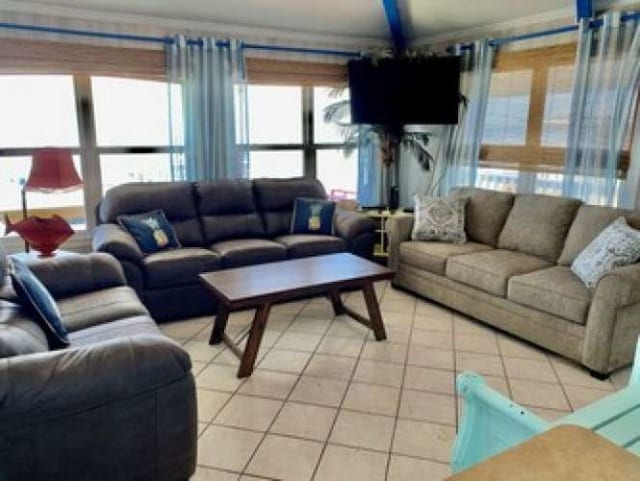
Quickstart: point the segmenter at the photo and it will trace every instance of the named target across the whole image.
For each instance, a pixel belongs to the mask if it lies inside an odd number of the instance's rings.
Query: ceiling
[[[80,10],[89,15],[131,15],[157,18],[175,21],[206,23],[247,28],[286,33],[300,33],[356,39],[386,41],[389,37],[389,31],[381,0],[140,0],[36,0],[0,1],[0,8],[9,4],[19,5],[23,11],[29,8],[35,13],[54,9]],[[548,16],[572,16],[576,0],[398,0],[405,34],[411,40],[470,30],[505,22],[523,22],[523,17]]]

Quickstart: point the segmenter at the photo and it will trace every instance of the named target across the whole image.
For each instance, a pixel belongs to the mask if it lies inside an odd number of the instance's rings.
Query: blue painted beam
[[[383,5],[385,12],[385,14],[394,46],[397,51],[404,51],[407,45],[406,38],[403,30],[399,7],[398,4],[398,0],[382,0]]]
[[[576,20],[578,21],[585,18],[589,18],[589,19],[593,18],[594,14],[593,4],[593,0],[576,0]]]

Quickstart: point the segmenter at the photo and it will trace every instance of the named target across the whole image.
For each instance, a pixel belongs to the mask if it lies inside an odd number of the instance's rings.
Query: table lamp
[[[74,166],[71,150],[66,148],[43,148],[34,150],[30,173],[22,189],[22,204],[23,220],[14,224],[5,215],[6,227],[6,233],[13,231],[17,232],[25,241],[25,248],[28,252],[30,246],[39,251],[41,256],[45,257],[52,256],[59,245],[73,235],[74,231],[65,219],[55,214],[49,218],[43,218],[36,216],[27,216],[27,210],[26,193],[34,191],[47,193],[58,192],[69,192],[81,188],[83,184]]]

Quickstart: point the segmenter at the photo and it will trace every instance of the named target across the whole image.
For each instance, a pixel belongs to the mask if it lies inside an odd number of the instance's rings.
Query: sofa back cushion
[[[564,247],[558,261],[559,265],[567,266],[571,265],[576,258],[600,233],[617,219],[621,217],[625,218],[630,226],[636,229],[640,229],[640,212],[601,206],[582,205],[579,209],[575,218],[569,230]]]
[[[46,334],[26,313],[19,305],[5,300],[0,300],[0,359],[6,358],[19,355],[49,351]]]
[[[507,192],[501,192],[471,187],[462,187],[453,189],[451,193],[459,196],[468,197],[465,215],[465,230],[469,240],[496,247],[500,233],[504,226],[508,215],[512,208],[515,196]]]
[[[227,239],[256,238],[265,237],[265,229],[261,218],[256,208],[251,180],[241,179],[232,180],[222,180],[196,184],[196,200],[197,210],[202,222],[204,238],[207,245]]]
[[[130,183],[119,185],[107,191],[99,207],[97,220],[101,223],[117,223],[117,216],[138,214],[161,209],[175,230],[181,245],[186,246],[203,246],[204,242],[196,209],[193,183],[187,182],[155,182],[151,183]]]
[[[292,213],[295,199],[299,197],[318,199],[326,199],[326,192],[319,180],[307,178],[290,178],[286,179],[254,179],[253,184],[257,207],[262,216],[268,238],[290,233]]]
[[[498,240],[498,248],[515,250],[544,258],[551,262],[556,262],[563,248],[566,236],[577,211],[581,204],[579,200],[575,199],[533,194],[518,194]]]

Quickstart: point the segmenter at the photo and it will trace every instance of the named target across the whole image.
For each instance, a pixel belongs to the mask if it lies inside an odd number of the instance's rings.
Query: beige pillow
[[[465,223],[465,208],[468,198],[456,196],[442,197],[432,197],[416,194],[414,198],[415,202],[415,216],[412,236],[412,240],[433,241],[439,241],[455,243],[466,243],[467,237],[464,229]]]

